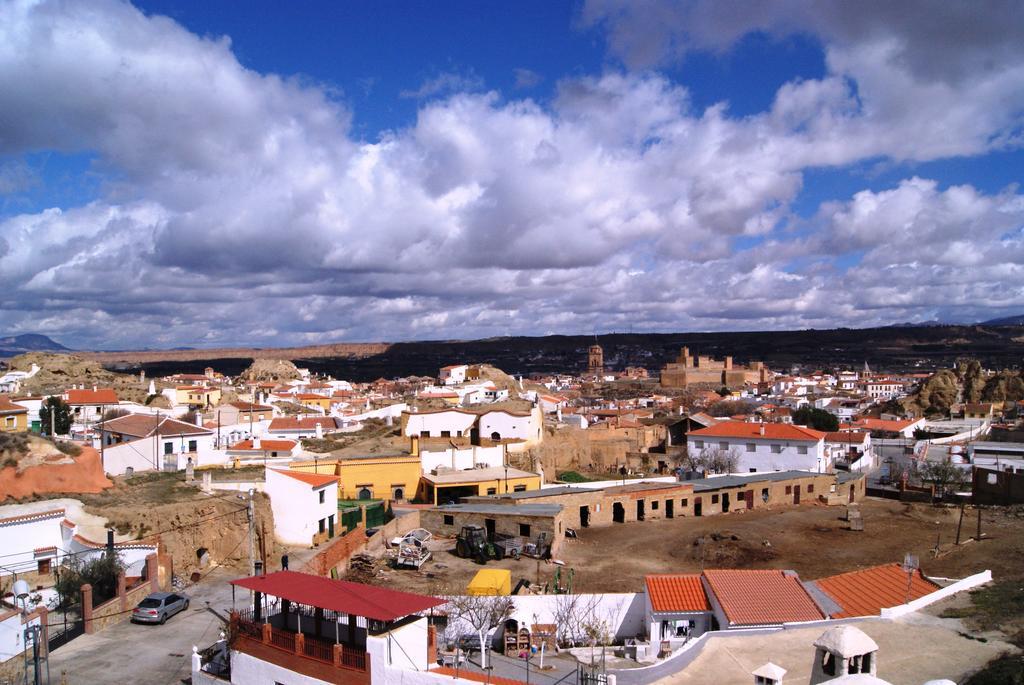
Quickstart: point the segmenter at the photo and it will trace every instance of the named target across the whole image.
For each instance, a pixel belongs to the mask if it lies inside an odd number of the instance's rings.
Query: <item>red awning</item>
[[[433,597],[403,592],[347,581],[337,580],[291,571],[281,571],[265,575],[245,578],[229,581],[234,585],[305,605],[383,621],[392,621],[445,603],[446,601]]]

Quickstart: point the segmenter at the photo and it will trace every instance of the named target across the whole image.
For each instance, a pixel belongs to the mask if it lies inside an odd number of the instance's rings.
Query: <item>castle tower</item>
[[[603,350],[601,346],[597,344],[589,346],[588,359],[588,372],[592,374],[599,374],[603,373],[604,364],[603,363]]]

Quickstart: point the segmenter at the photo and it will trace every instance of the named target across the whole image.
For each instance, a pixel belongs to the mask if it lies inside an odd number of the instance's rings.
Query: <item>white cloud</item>
[[[654,72],[614,72],[563,80],[551,104],[475,91],[482,83],[442,73],[410,96],[424,99],[414,125],[367,142],[351,135],[348,109],[323,87],[243,69],[226,39],[199,38],[166,18],[145,16],[126,4],[104,0],[86,5],[22,2],[0,6],[0,105],[5,113],[0,152],[13,156],[42,149],[95,153],[108,179],[103,196],[87,204],[0,220],[0,315],[5,329],[54,333],[70,344],[149,345],[243,343],[255,335],[265,344],[317,341],[318,336],[368,340],[604,329],[662,330],[887,323],[942,309],[955,313],[988,301],[994,310],[1023,306],[1021,199],[1014,188],[997,195],[916,178],[880,192],[863,192],[823,208],[806,233],[786,232],[806,168],[881,158],[924,160],[1006,146],[1019,128],[1020,61],[1003,63],[958,87],[954,65],[934,76],[908,56],[913,42],[869,26],[827,48],[829,72],[823,79],[790,83],[780,89],[770,112],[733,118],[724,104],[696,112],[687,89]],[[725,46],[738,29],[721,22],[703,43]],[[859,265],[841,269],[834,256],[864,253]],[[1000,285],[999,296],[972,300]],[[740,250],[737,239],[761,239]]]

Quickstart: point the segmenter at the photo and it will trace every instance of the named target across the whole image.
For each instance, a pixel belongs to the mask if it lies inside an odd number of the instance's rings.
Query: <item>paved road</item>
[[[122,685],[129,682],[135,685],[168,685],[180,683],[191,676],[191,654],[193,645],[205,648],[218,639],[222,624],[221,616],[226,617],[231,605],[231,587],[226,581],[238,577],[238,572],[217,568],[196,585],[184,591],[190,598],[190,608],[168,620],[165,625],[147,625],[124,622],[92,635],[82,635],[52,653],[50,661],[51,682],[59,683],[62,670],[67,672],[67,685]],[[237,595],[241,606],[246,601],[246,593]]]

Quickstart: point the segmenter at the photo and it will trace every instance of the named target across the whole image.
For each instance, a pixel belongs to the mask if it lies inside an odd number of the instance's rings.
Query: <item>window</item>
[[[695,440],[694,443],[694,447],[697,449],[702,449],[704,448],[704,444],[703,440]]]
[[[809,493],[813,493],[814,491],[814,484],[812,483],[807,485],[807,492]]]
[[[40,575],[46,575],[50,574],[51,570],[51,559],[47,558],[37,560],[37,573]]]
[[[165,442],[164,445],[164,453],[165,455],[169,455],[173,454],[173,443],[169,442]]]
[[[719,495],[717,494],[713,494],[711,500],[712,504],[717,504],[719,501]]]
[[[767,488],[763,488],[761,492],[761,497],[763,502],[767,503],[769,500],[769,489]]]
[[[685,509],[688,505],[688,498],[684,498],[680,500],[680,506]]]
[[[785,494],[788,495],[792,494],[792,487],[791,485],[787,485],[786,487],[785,485]]]
[[[519,535],[523,537],[529,537],[531,533],[531,526],[528,524],[519,523]]]
[[[443,518],[443,524],[449,526],[454,525],[454,516],[452,515],[444,515]]]
[[[403,483],[398,485],[392,485],[392,499],[397,500],[404,500],[404,491],[405,487]]]
[[[320,490],[318,494],[319,496],[319,503],[324,505],[325,501],[325,492],[324,490]]]
[[[493,487],[489,488],[487,488],[486,493],[488,495],[495,495],[497,491],[497,489]]]
[[[430,431],[428,430],[421,430],[420,433],[420,437],[427,438],[431,437],[430,436]]]
[[[441,433],[441,437],[451,437],[451,431],[449,430],[442,430]]]
[[[746,446],[746,451],[749,452],[756,452],[756,444],[754,443],[747,443]]]
[[[994,485],[998,483],[998,474],[994,473],[988,473],[986,478],[987,484]]]
[[[778,444],[772,444],[771,447],[771,453],[776,454],[780,454],[782,450],[782,446]]]
[[[651,509],[654,510],[658,510],[659,508],[659,501],[655,500],[654,499],[651,503]]]
[[[727,451],[729,448],[729,443],[724,441],[718,443],[719,447],[720,450]]]
[[[756,473],[757,471],[757,469],[755,468],[749,468],[749,472],[752,473]]]
[[[797,451],[798,449],[798,454],[803,455],[804,455],[808,454],[808,450],[807,446],[798,446]]]
[[[190,440],[188,443],[188,452],[193,453],[197,451],[197,441],[195,440]]]
[[[525,484],[518,484],[513,487],[514,492],[522,492],[526,491],[527,487]]]

